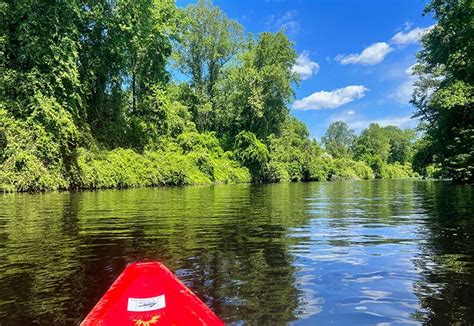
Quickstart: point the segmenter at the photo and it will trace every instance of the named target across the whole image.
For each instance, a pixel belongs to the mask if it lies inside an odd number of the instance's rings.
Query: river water
[[[164,263],[227,323],[235,325],[300,325],[433,324],[474,324],[474,192],[471,186],[455,186],[448,182],[398,181],[365,181],[251,185],[229,185],[74,192],[58,192],[39,194],[0,194],[0,325],[74,325],[80,322],[128,263],[138,260],[158,260]]]

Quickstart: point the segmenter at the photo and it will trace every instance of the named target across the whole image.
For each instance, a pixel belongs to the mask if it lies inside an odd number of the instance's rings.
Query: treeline
[[[371,124],[368,128],[364,129],[359,136],[355,135],[354,131],[349,129],[346,123],[342,121],[336,121],[330,125],[325,135],[322,139],[323,145],[330,157],[341,160],[343,162],[350,162],[349,168],[357,165],[366,166],[367,174],[366,178],[370,178],[372,175],[376,178],[404,178],[417,176],[412,170],[411,163],[414,153],[415,131],[410,129],[403,130],[395,126],[391,126],[381,127],[375,123]],[[351,178],[350,170],[344,174],[344,170],[336,169],[335,174]]]
[[[294,98],[294,89],[300,77],[292,71],[297,55],[285,34],[264,32],[255,37],[244,33],[242,26],[230,19],[208,0],[201,0],[183,9],[177,8],[172,0],[68,0],[47,2],[40,0],[6,0],[0,7],[1,16],[0,139],[0,191],[33,191],[57,189],[99,188],[197,184],[217,182],[266,182],[328,180],[342,178],[405,177],[411,175],[409,152],[397,157],[397,146],[405,146],[406,134],[397,128],[368,127],[344,155],[332,151],[329,139],[326,143],[326,153],[315,140],[310,139],[306,126],[291,115],[288,106]],[[390,139],[394,134],[404,139],[399,145]]]

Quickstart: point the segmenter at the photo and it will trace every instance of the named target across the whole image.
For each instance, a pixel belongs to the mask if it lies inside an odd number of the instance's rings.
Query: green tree
[[[363,130],[360,135],[357,139],[354,151],[355,159],[362,159],[368,156],[376,156],[380,157],[382,161],[387,162],[390,152],[390,146],[389,139],[386,134],[385,130],[376,123],[371,123],[369,127]]]
[[[347,157],[352,157],[352,150],[356,137],[353,130],[350,129],[344,121],[337,121],[330,124],[325,134],[322,138],[322,142],[327,152],[336,158]]]
[[[321,149],[316,141],[309,140],[309,132],[305,124],[294,117],[290,117],[285,124],[280,132],[279,136],[272,134],[267,139],[269,151],[269,161],[265,173],[265,180],[270,182],[289,181],[307,181],[314,180],[312,173],[312,168],[315,161],[318,160],[321,154]]]
[[[371,126],[363,132],[355,147],[355,155],[362,163],[349,160],[354,134],[343,123],[331,125],[323,140],[327,149],[335,158],[323,155],[319,143],[310,139],[307,127],[291,115],[289,109],[299,77],[293,70],[297,56],[292,43],[283,32],[244,36],[242,26],[230,19],[209,0],[202,0],[180,11],[173,0],[66,0],[49,2],[36,0],[5,0],[0,6],[0,95],[0,190],[34,191],[38,190],[178,185],[217,182],[247,182],[251,177],[255,182],[303,181],[345,178],[370,178],[374,169],[378,176],[398,177],[408,169],[412,145],[411,133],[392,127]],[[443,82],[471,76],[462,68],[444,79],[422,78],[439,88],[430,99],[429,107],[456,107],[445,111],[457,111],[465,97],[471,86],[464,81],[451,89],[442,88]],[[463,148],[471,146],[469,130],[452,128],[448,136],[455,135],[456,169],[462,169],[471,158]],[[437,163],[447,158],[438,152],[437,133],[427,132],[426,156],[415,155],[417,162]],[[168,70],[172,63],[190,79],[183,82],[180,75],[173,81]],[[442,92],[452,91],[450,97]]]
[[[84,117],[81,100],[81,88],[78,69],[78,52],[80,48],[78,23],[81,18],[80,1],[72,0],[49,3],[37,0],[29,1],[24,0],[12,1],[2,1],[1,10],[1,52],[0,65],[1,69],[0,90],[5,108],[17,118],[26,118],[37,108],[35,96],[47,96],[55,99],[62,108],[70,113],[77,123]]]
[[[354,155],[355,159],[365,161],[372,169],[377,177],[381,177],[383,166],[388,160],[390,153],[390,143],[385,130],[376,123],[372,123],[368,128],[364,129],[358,138],[354,150]]]
[[[175,48],[174,60],[180,71],[190,78],[190,84],[195,94],[190,103],[196,124],[200,130],[214,129],[219,101],[219,84],[223,77],[223,70],[225,66],[232,62],[242,48],[243,40],[243,27],[235,21],[227,18],[226,14],[217,7],[213,5],[211,0],[199,0],[197,4],[192,4],[185,8],[186,19]]]
[[[361,134],[357,139],[354,151],[354,155],[355,159],[365,161],[373,170],[377,177],[383,177],[383,170],[385,165],[398,163],[402,165],[410,162],[412,157],[412,145],[414,137],[414,130],[401,130],[399,127],[393,126],[380,127],[378,124],[374,123],[367,128],[363,130]]]
[[[82,81],[85,87],[88,111],[88,119],[92,129],[105,139],[120,140],[117,145],[123,143],[123,130],[127,124],[127,115],[143,115],[148,108],[141,100],[154,91],[156,84],[164,84],[170,79],[166,67],[168,58],[171,54],[171,44],[170,37],[176,33],[178,14],[173,1],[144,0],[136,1],[124,0],[113,2],[105,1],[84,1],[84,21],[82,25],[82,48],[80,57]]]
[[[253,181],[259,182],[264,181],[264,171],[267,161],[268,163],[269,154],[267,146],[259,140],[257,138],[252,132],[246,131],[242,131],[237,135],[235,145],[234,155],[242,164],[248,168],[252,176]]]
[[[403,164],[411,162],[413,153],[412,154],[413,141],[415,136],[414,131],[410,129],[402,130],[398,127],[394,126],[388,126],[384,128],[384,129],[389,139],[390,149],[389,155],[387,161],[389,163],[397,163]]]
[[[226,85],[226,91],[228,95],[231,112],[229,130],[231,134],[237,134],[239,130],[247,130],[252,132],[260,139],[264,139],[271,134],[278,134],[289,115],[288,105],[294,96],[293,83],[298,81],[298,75],[291,70],[296,60],[296,53],[290,40],[282,32],[274,33],[265,32],[260,34],[256,43],[251,38],[248,43],[248,49],[242,56],[242,65],[231,69]]]
[[[422,148],[430,148],[425,154],[431,154],[431,158],[417,161],[433,162],[439,165],[443,176],[462,182],[474,182],[474,43],[471,38],[474,33],[474,7],[471,0],[434,0],[425,8],[425,13],[432,13],[438,23],[422,38],[423,49],[418,53],[418,63],[415,68],[415,72],[419,77],[413,96],[412,101],[417,110],[416,114],[425,122],[426,141],[432,143]]]

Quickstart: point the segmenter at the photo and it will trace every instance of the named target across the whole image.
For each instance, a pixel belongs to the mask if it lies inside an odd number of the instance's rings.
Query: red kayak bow
[[[80,325],[84,326],[109,325],[117,326],[121,325],[148,326],[172,325],[181,326],[206,325],[211,326],[224,324],[215,314],[170,271],[163,264],[156,262],[131,263],[116,280]]]

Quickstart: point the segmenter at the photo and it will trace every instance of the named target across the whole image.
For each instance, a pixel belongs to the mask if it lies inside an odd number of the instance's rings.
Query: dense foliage
[[[413,147],[413,133],[395,128],[372,125],[358,137],[341,121],[330,126],[321,146],[310,138],[306,126],[291,115],[289,107],[300,79],[293,69],[297,56],[292,43],[283,32],[244,35],[243,27],[207,0],[202,0],[183,9],[177,8],[173,0],[69,0],[46,3],[40,0],[5,0],[1,6],[0,146],[0,191],[35,191],[55,189],[101,188],[199,184],[226,182],[267,182],[410,177],[412,173],[410,165]]]
[[[341,121],[336,121],[330,125],[325,135],[322,139],[328,154],[342,162],[349,160],[355,160],[359,165],[364,164],[373,173],[375,178],[405,178],[414,176],[410,163],[413,155],[413,143],[416,136],[412,130],[403,130],[394,126],[381,127],[375,123],[363,130],[359,136],[355,136],[354,132],[350,130],[345,122]],[[343,170],[336,169],[337,173],[344,175]],[[354,168],[358,165],[350,164]]]
[[[472,0],[434,0],[426,7],[426,12],[434,14],[437,24],[422,38],[423,48],[418,55],[418,63],[415,68],[415,73],[419,76],[412,102],[417,107],[417,114],[423,121],[422,127],[426,135],[417,143],[418,150],[414,158],[414,167],[422,174],[453,179],[462,182],[474,183],[474,20],[474,6]]]

